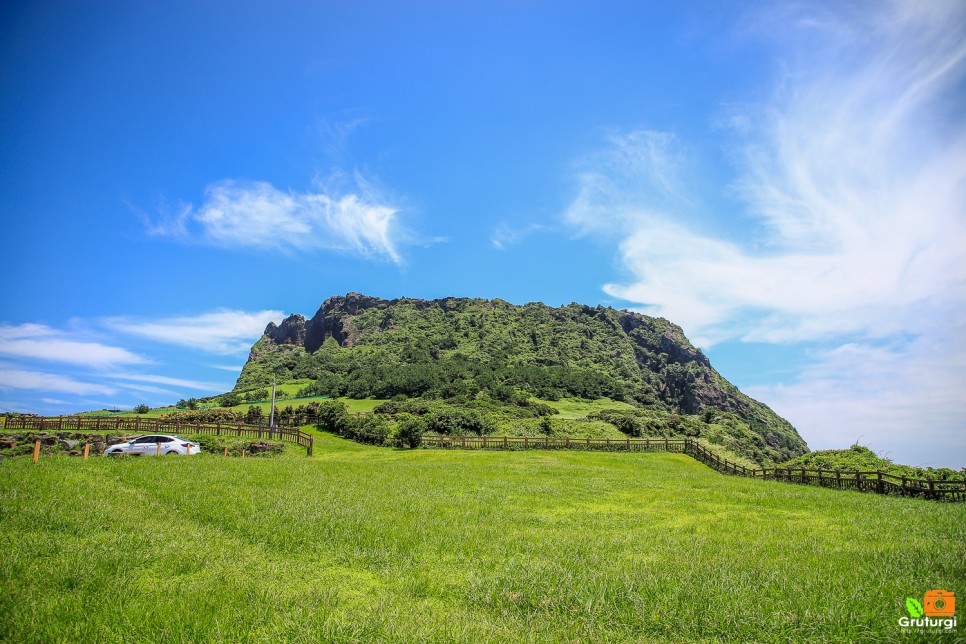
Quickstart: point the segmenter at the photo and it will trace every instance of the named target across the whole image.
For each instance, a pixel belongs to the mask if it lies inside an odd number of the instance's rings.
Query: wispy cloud
[[[318,192],[283,191],[266,182],[233,180],[223,180],[206,186],[204,202],[198,207],[183,204],[173,212],[162,213],[160,219],[148,223],[148,233],[196,241],[229,248],[271,249],[286,252],[299,252],[324,249],[383,259],[400,265],[403,261],[399,248],[409,234],[399,223],[399,209],[369,182],[356,173],[352,192],[335,192],[320,184]]]
[[[235,373],[239,373],[242,369],[244,365],[240,364],[236,365],[222,365],[210,364],[206,366],[208,366],[211,368]]]
[[[258,339],[269,322],[283,318],[283,312],[275,310],[252,312],[233,310],[221,310],[192,316],[180,316],[150,320],[143,320],[132,318],[110,318],[103,321],[105,325],[114,330],[164,343],[188,347],[219,354],[233,354],[247,352],[254,341]]]
[[[731,110],[730,118],[716,120],[740,124],[735,133],[739,177],[732,188],[746,210],[736,216],[742,234],[723,235],[700,227],[700,207],[691,195],[686,147],[670,134],[641,131],[612,136],[605,148],[582,161],[576,197],[564,216],[577,232],[615,235],[621,259],[633,279],[604,287],[611,296],[638,303],[643,310],[681,322],[690,335],[704,347],[730,338],[777,343],[824,342],[829,347],[850,337],[851,344],[824,353],[817,369],[802,374],[794,395],[821,391],[827,375],[844,368],[843,376],[827,389],[829,407],[853,418],[893,395],[888,406],[896,412],[894,426],[916,426],[915,400],[921,408],[936,403],[932,413],[942,415],[942,432],[960,427],[965,406],[949,393],[966,390],[966,372],[959,367],[966,350],[950,322],[966,317],[966,122],[961,118],[962,84],[966,78],[966,6],[960,2],[850,4],[846,10],[771,11],[755,25],[779,46],[783,73],[768,104]],[[936,389],[909,388],[903,393],[884,376],[874,380],[885,389],[865,387],[857,369],[845,369],[850,359],[866,359],[893,376],[932,370]],[[924,357],[922,346],[942,346],[946,361]],[[814,407],[788,405],[800,418],[819,417]],[[841,428],[847,421],[830,411],[822,421]],[[902,409],[890,406],[895,399],[911,403]]]
[[[740,241],[708,235],[687,224],[694,207],[675,137],[657,132],[635,132],[611,137],[608,147],[585,160],[578,180],[578,194],[564,216],[578,231],[620,234],[620,253],[636,280],[606,287],[609,293],[679,320],[707,344],[731,337],[775,342],[818,339],[851,332],[883,337],[915,326],[924,306],[966,301],[966,224],[961,211],[966,199],[966,123],[957,117],[951,99],[966,72],[966,40],[961,39],[966,11],[958,4],[928,3],[917,12],[901,4],[884,13],[876,3],[868,15],[848,16],[866,21],[851,30],[825,23],[808,23],[808,44],[825,43],[809,60],[819,69],[788,70],[771,104],[756,111],[751,137],[744,147],[737,189],[760,226],[753,239]],[[857,43],[836,41],[835,36],[856,31],[874,31]]]
[[[550,226],[534,223],[528,224],[516,225],[501,221],[495,229],[490,238],[491,243],[497,250],[506,250],[510,247],[521,243],[531,235],[552,230]]]
[[[0,325],[0,355],[11,357],[65,363],[101,369],[122,365],[145,364],[148,360],[125,349],[75,337],[66,332],[38,324]]]
[[[20,389],[73,394],[78,395],[102,395],[109,396],[115,394],[117,390],[113,387],[105,385],[80,381],[68,376],[53,373],[28,370],[0,364],[0,389]]]
[[[890,452],[911,465],[959,467],[966,465],[966,432],[962,432],[962,420],[966,415],[966,400],[963,396],[963,375],[966,371],[966,324],[946,319],[950,326],[946,333],[921,334],[911,341],[896,340],[880,346],[869,343],[849,343],[820,352],[816,361],[793,382],[747,388],[747,393],[767,402],[780,414],[793,419],[813,449],[842,448],[858,440],[880,453]]]
[[[119,380],[128,380],[138,382],[143,382],[154,383],[202,391],[222,391],[226,389],[224,383],[213,383],[196,381],[149,374],[135,374],[118,373],[110,375],[111,378]]]

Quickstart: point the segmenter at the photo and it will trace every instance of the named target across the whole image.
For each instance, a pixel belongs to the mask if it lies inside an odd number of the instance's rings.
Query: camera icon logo
[[[936,588],[925,593],[923,604],[924,614],[927,617],[953,617],[955,614],[955,596],[953,592]]]

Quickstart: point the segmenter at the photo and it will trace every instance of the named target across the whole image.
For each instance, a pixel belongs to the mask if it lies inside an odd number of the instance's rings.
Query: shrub
[[[263,412],[261,408],[257,406],[251,405],[248,409],[245,415],[245,419],[247,423],[252,424],[259,424],[259,423],[263,417]]]
[[[317,417],[317,425],[320,429],[338,434],[342,434],[344,425],[348,417],[347,409],[344,404],[336,400],[325,400],[318,404]]]
[[[554,426],[552,421],[549,416],[543,416],[540,422],[540,426],[541,432],[548,436],[553,435]]]
[[[197,410],[187,410],[165,414],[160,417],[162,421],[169,421],[167,422],[179,421],[185,423],[213,423],[220,422],[237,423],[243,420],[242,414],[228,409],[220,408],[215,409]]]
[[[134,413],[139,414],[147,414],[150,410],[149,406],[145,404],[140,404],[134,407]]]
[[[197,410],[199,403],[198,399],[193,397],[186,400],[181,398],[176,404],[176,408],[181,409]]]
[[[243,403],[242,397],[238,393],[234,392],[230,392],[221,396],[219,402],[222,407],[231,407],[239,405]]]
[[[398,425],[396,435],[401,445],[413,448],[418,447],[421,443],[422,437],[426,427],[426,424],[423,418],[404,413],[397,416],[396,419]]]
[[[249,402],[259,401],[266,400],[270,398],[270,394],[269,389],[260,389],[249,391],[244,394],[244,401]]]

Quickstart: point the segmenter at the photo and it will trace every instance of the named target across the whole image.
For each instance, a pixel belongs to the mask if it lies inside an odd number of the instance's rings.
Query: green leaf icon
[[[916,599],[910,597],[906,599],[906,606],[909,613],[912,618],[918,618],[922,616],[924,611],[922,606],[920,602]]]

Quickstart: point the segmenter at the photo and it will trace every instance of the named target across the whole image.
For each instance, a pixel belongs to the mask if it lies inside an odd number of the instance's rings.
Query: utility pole
[[[270,423],[269,421],[270,437],[271,437],[274,431],[275,427],[274,417],[275,413],[276,391],[276,375],[273,370],[272,396],[271,400]]]

